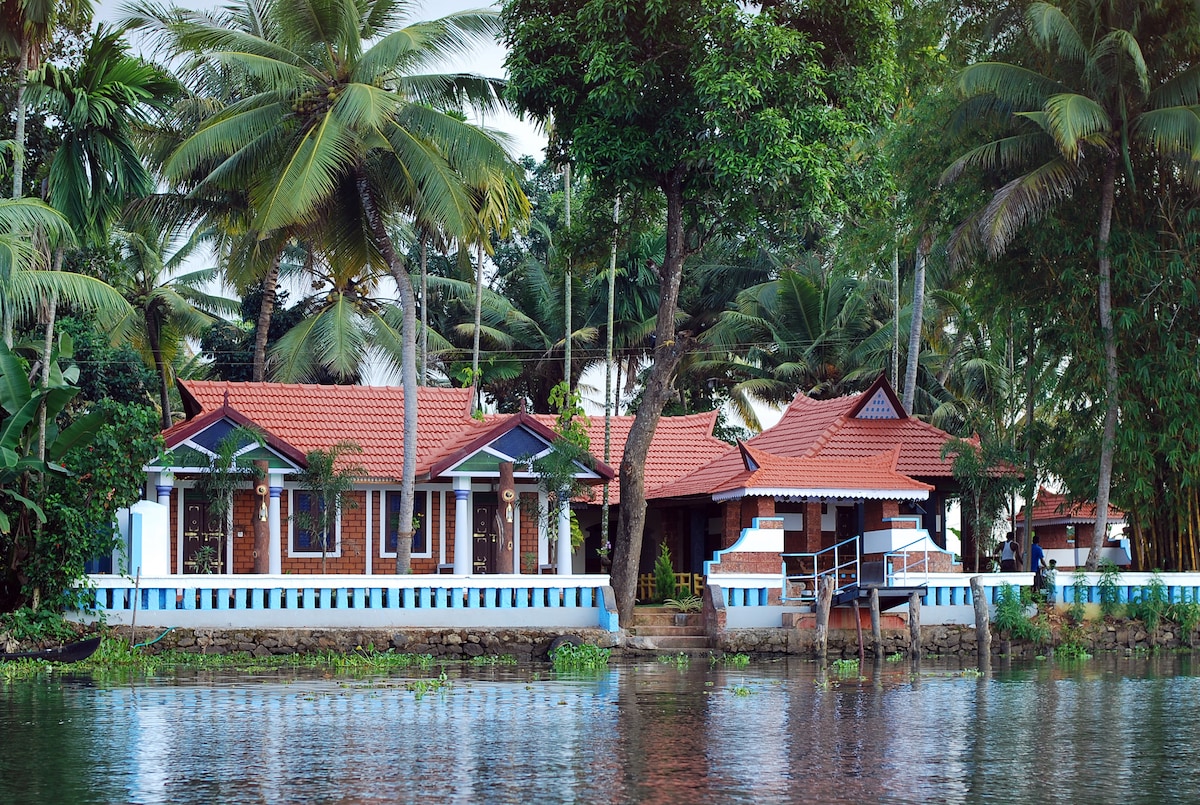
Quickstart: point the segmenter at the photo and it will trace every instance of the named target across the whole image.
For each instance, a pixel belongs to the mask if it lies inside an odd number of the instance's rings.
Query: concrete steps
[[[635,611],[633,626],[629,630],[630,636],[626,645],[626,649],[664,654],[687,653],[706,653],[710,647],[710,641],[704,629],[701,614],[691,613],[679,617],[675,610],[664,607],[638,607]]]

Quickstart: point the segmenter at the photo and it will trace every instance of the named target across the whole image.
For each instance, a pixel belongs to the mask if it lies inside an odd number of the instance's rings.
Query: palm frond
[[[1011,105],[1016,111],[1029,111],[1041,108],[1049,96],[1070,91],[1067,87],[1033,70],[1001,62],[983,62],[969,66],[961,72],[957,83],[958,91],[967,98],[986,93],[994,95]]]
[[[991,257],[999,256],[1024,225],[1038,219],[1057,204],[1070,196],[1083,177],[1080,168],[1058,157],[1010,181],[996,192],[985,208],[980,222],[983,240]]]
[[[1045,51],[1055,50],[1067,60],[1082,63],[1087,57],[1087,48],[1074,24],[1059,7],[1045,2],[1035,2],[1030,5],[1026,12],[1026,23],[1032,38]]]
[[[1079,160],[1081,142],[1098,134],[1112,130],[1113,124],[1104,108],[1094,100],[1085,96],[1076,94],[1057,94],[1047,99],[1045,106],[1046,119],[1049,125],[1048,129],[1063,156],[1072,161]]]
[[[1173,156],[1183,162],[1200,162],[1200,106],[1151,109],[1139,115],[1133,122],[1132,129],[1139,138],[1151,144],[1153,148],[1164,155]]]

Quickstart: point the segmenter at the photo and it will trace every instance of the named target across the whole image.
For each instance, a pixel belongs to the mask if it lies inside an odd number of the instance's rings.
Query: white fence
[[[454,628],[486,627],[547,628],[597,628],[618,632],[615,598],[606,575],[545,576],[511,575],[465,576],[441,575],[382,576],[378,575],[178,575],[132,579],[124,576],[90,575],[93,608],[111,624],[136,624],[151,627],[220,628],[378,628],[401,627]]]

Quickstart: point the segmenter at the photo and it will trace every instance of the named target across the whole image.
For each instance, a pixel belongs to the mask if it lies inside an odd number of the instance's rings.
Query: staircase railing
[[[894,559],[903,557],[903,573],[905,577],[906,586],[913,586],[910,582],[916,568],[919,576],[923,571],[924,585],[928,587],[930,569],[929,552],[930,538],[926,530],[923,536],[884,555],[886,571],[886,586],[895,586],[895,578],[897,574],[894,565]],[[921,550],[909,550],[919,543],[924,545]],[[912,555],[923,555],[922,559],[912,562]]]
[[[835,593],[857,582],[859,575],[861,540],[857,535],[827,548],[815,552],[785,553],[781,555],[783,583],[782,600],[815,600],[820,580],[828,575],[835,579]]]

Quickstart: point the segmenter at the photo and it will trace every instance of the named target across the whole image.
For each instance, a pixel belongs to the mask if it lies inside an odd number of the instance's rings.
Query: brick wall
[[[884,520],[899,516],[899,502],[886,500],[866,500],[864,507],[864,526],[867,531],[881,530],[889,526]]]

